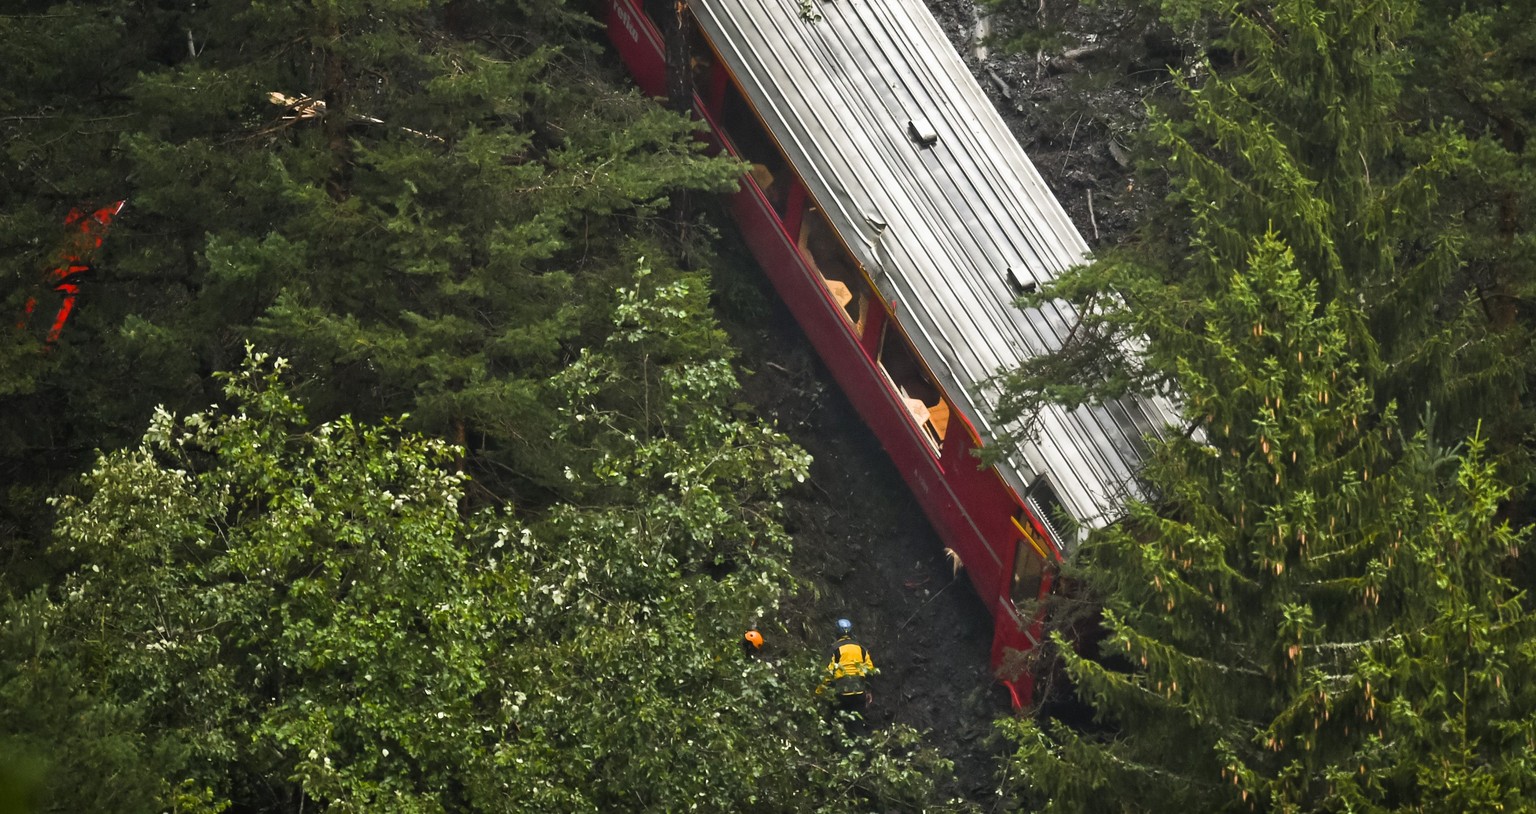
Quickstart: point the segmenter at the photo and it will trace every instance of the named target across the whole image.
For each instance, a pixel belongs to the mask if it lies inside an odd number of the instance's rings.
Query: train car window
[[[707,100],[713,97],[709,92],[714,83],[715,54],[707,39],[690,14],[687,32],[690,65],[694,92],[702,93]]]
[[[1021,535],[1021,539],[1017,540],[1014,566],[1010,591],[1010,597],[1016,608],[1039,598],[1045,571],[1045,565],[1048,549],[1027,517],[1022,512],[1013,520]]]
[[[846,250],[821,211],[813,207],[807,210],[802,220],[798,240],[802,255],[819,276],[830,294],[842,307],[844,315],[859,336],[863,335],[873,297],[873,293],[856,263]]]
[[[751,164],[749,174],[777,213],[783,218],[790,186],[793,180],[788,162],[734,82],[725,87],[721,113],[721,121],[726,136],[740,157]]]
[[[675,0],[643,0],[642,9],[659,31],[665,31],[667,26],[671,21],[671,15],[675,14]]]
[[[878,360],[881,368],[889,378],[912,418],[935,451],[939,449],[947,434],[950,412],[949,404],[917,360],[917,356],[900,332],[887,328],[883,334]]]
[[[1027,497],[1036,516],[1054,538],[1053,542],[1059,547],[1064,546],[1068,536],[1075,533],[1075,520],[1067,511],[1047,477],[1041,476],[1029,488]]]

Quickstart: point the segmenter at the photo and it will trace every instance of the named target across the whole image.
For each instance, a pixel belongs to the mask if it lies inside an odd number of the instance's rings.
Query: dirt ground
[[[1176,42],[1144,18],[1118,8],[1116,3],[1078,0],[1046,0],[1006,5],[987,26],[994,40],[1005,30],[1038,31],[1042,23],[1060,30],[1051,47],[1021,54],[1008,54],[994,43],[980,41],[974,0],[926,0],[928,7],[1093,250],[1112,245],[1127,234],[1155,191],[1140,188],[1133,179],[1136,144],[1132,135],[1146,124],[1146,101],[1167,95],[1173,87],[1168,65],[1182,59]]]
[[[862,424],[790,317],[740,247],[727,248],[727,261],[742,268],[724,299],[760,303],[738,314],[731,330],[742,353],[744,397],[815,457],[810,481],[785,499],[787,524],[796,544],[796,570],[814,589],[784,610],[803,642],[813,647],[831,643],[833,619],[848,616],[881,670],[875,686],[874,721],[909,723],[956,766],[954,777],[938,779],[944,796],[963,798],[990,811],[997,800],[1001,761],[1008,748],[993,732],[992,720],[1012,713],[1005,691],[993,681],[988,663],[992,621],[962,572],[957,578],[942,555],[942,545],[871,432]],[[1133,184],[1128,133],[1142,122],[1142,99],[1166,83],[1166,70],[1142,53],[1118,58],[1086,33],[1058,52],[1008,56],[994,49],[982,60],[975,51],[976,13],[972,0],[928,0],[932,11],[1090,244],[1100,248],[1125,235],[1146,195]],[[1085,32],[1100,24],[1072,3],[1069,20]]]
[[[863,425],[782,304],[772,300],[764,282],[764,297],[772,313],[749,328],[738,325],[732,331],[743,351],[744,395],[757,409],[814,456],[810,480],[784,498],[786,525],[795,542],[795,572],[813,587],[782,609],[792,634],[812,648],[831,646],[836,618],[848,617],[878,667],[870,718],[877,726],[899,721],[927,734],[926,742],[956,763],[954,777],[938,778],[942,795],[975,801],[996,800],[998,759],[1004,746],[992,733],[992,719],[1010,712],[1005,691],[992,680],[988,660],[991,638],[991,619],[962,572],[957,577],[942,554],[943,546],[872,433]]]

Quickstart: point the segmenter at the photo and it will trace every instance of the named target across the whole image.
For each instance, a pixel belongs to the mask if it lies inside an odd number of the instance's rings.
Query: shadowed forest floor
[[[795,571],[813,587],[782,609],[791,635],[813,649],[831,646],[835,618],[848,617],[879,669],[870,716],[875,725],[903,722],[925,733],[925,740],[956,763],[955,775],[938,783],[945,796],[980,802],[996,798],[998,756],[1004,745],[993,734],[992,719],[1009,711],[1006,690],[993,682],[988,662],[992,621],[962,572],[957,577],[943,554],[943,546],[874,436],[860,420],[782,304],[773,300],[764,280],[764,298],[770,305],[770,318],[733,328],[734,339],[742,349],[743,389],[749,403],[814,456],[810,479],[784,498],[786,527],[795,540]]]

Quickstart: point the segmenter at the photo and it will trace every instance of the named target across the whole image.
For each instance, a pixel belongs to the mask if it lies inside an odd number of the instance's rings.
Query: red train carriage
[[[1034,646],[1039,625],[1017,608],[1051,590],[1048,563],[1069,554],[1078,540],[1059,531],[1063,517],[1081,530],[1113,521],[1134,480],[1146,436],[1159,433],[1172,415],[1166,403],[1134,401],[1070,411],[1047,405],[1038,415],[1033,441],[996,466],[980,470],[972,452],[995,439],[993,374],[1060,346],[1075,318],[1065,303],[1021,312],[1012,300],[1085,257],[1086,245],[920,0],[688,0],[684,13],[694,110],[710,125],[715,144],[752,164],[730,206],[754,255],[859,413],[876,434],[944,541],[961,556],[975,590],[994,617],[993,665],[1000,668],[1008,651]],[[668,77],[662,28],[679,12],[676,0],[609,0],[609,35],[643,91],[664,96]],[[1000,675],[1020,699],[1029,698],[1029,675]]]

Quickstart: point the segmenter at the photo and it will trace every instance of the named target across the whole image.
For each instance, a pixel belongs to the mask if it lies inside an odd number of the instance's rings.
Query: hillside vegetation
[[[997,28],[1056,82],[1114,101],[1137,89],[1146,105],[1077,108],[1089,128],[1124,140],[1127,164],[1107,201],[1133,208],[1135,223],[1084,266],[1038,296],[1071,298],[1085,316],[1064,353],[1011,373],[1010,413],[1026,417],[1042,399],[1076,403],[1146,391],[1180,398],[1186,425],[1157,447],[1142,476],[1155,500],[1130,506],[1128,519],[1091,537],[1067,572],[1078,590],[1056,610],[1064,629],[1096,629],[1091,641],[1055,636],[1055,655],[1076,703],[1069,713],[1011,722],[1023,804],[1053,811],[1531,811],[1536,698],[1521,679],[1533,666],[1529,547],[1531,254],[1532,10],[1525,4],[1410,2],[1115,0],[1098,4],[997,2]]]
[[[795,590],[777,498],[807,473],[808,456],[740,406],[732,351],[711,310],[708,269],[685,269],[670,209],[676,195],[731,190],[739,167],[701,154],[690,123],[631,90],[605,53],[588,8],[554,2],[116,2],[28,3],[0,15],[0,51],[10,80],[0,92],[0,247],[10,279],[4,307],[23,322],[0,350],[4,605],[0,635],[0,805],[43,811],[786,811],[932,807],[947,766],[899,725],[851,734],[818,703],[823,654],[779,645],[772,662],[744,660],[737,641]],[[66,212],[127,199],[95,257],[67,325],[50,341]]]
[[[0,240],[8,330],[0,361],[0,811],[846,811],[850,810],[1513,811],[1536,809],[1536,690],[1528,547],[1531,466],[1532,94],[1536,6],[1438,1],[995,0],[994,47],[1025,54],[988,83],[1054,153],[1043,170],[1067,195],[1099,257],[1035,296],[1071,298],[1086,317],[1064,354],[1009,373],[1008,413],[1156,390],[1179,398],[1187,424],[1157,449],[1144,475],[1154,500],[1090,538],[1064,572],[1069,591],[1047,609],[1059,630],[1038,658],[1046,707],[999,723],[1015,754],[994,767],[1001,799],[944,800],[956,770],[907,725],[843,726],[814,696],[823,657],[780,617],[807,608],[795,562],[836,563],[836,553],[794,558],[783,500],[810,472],[810,457],[742,401],[735,350],[717,321],[712,222],[676,222],[680,195],[697,201],[733,189],[739,166],[701,153],[691,123],[632,90],[603,46],[595,5],[556,0],[20,1],[0,15]],[[73,239],[65,216],[126,201],[89,265],[59,289]],[[743,659],[735,640],[752,621],[778,626],[771,660]]]

